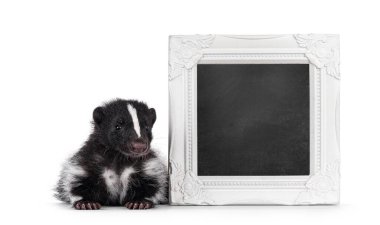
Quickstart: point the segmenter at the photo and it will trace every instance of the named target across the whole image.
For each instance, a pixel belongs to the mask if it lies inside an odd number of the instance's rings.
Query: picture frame
[[[339,36],[330,34],[298,34],[294,35],[175,35],[169,37],[169,174],[170,178],[169,187],[170,205],[245,205],[249,204],[272,205],[296,205],[339,204],[340,177],[339,126],[340,85],[339,56]],[[307,174],[278,175],[276,171],[270,175],[207,175],[208,165],[214,163],[209,158],[219,159],[218,153],[213,157],[208,156],[206,163],[199,164],[200,156],[198,149],[198,129],[204,129],[198,126],[198,121],[202,121],[198,114],[198,69],[199,65],[253,65],[267,65],[264,69],[273,65],[308,65],[308,81],[308,85],[303,85],[308,91],[308,113],[303,128],[308,129],[307,135],[308,169]],[[209,79],[210,84],[219,82],[217,73],[214,77]],[[200,165],[206,165],[205,169],[202,176],[198,175]],[[289,132],[275,136],[271,140],[275,141],[283,136],[288,136]],[[202,154],[210,148],[202,148]],[[289,165],[298,164],[290,161]],[[242,159],[247,157],[242,153]],[[207,109],[213,109],[212,105]],[[232,147],[231,152],[236,151]]]

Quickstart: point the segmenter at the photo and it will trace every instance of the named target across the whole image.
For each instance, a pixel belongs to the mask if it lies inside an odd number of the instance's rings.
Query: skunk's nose
[[[147,148],[147,144],[142,140],[135,140],[137,141],[133,141],[132,144],[133,150],[136,152],[144,152]]]

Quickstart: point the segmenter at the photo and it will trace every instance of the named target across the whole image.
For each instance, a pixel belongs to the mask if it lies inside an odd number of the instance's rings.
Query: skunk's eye
[[[148,127],[147,125],[145,128],[146,131],[149,131],[150,129],[149,125]]]
[[[116,130],[120,130],[121,128],[121,126],[120,125],[116,125],[115,128]]]

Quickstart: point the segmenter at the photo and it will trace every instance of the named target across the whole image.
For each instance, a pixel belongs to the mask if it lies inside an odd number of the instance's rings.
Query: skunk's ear
[[[93,118],[94,122],[98,125],[103,121],[105,115],[104,110],[104,108],[102,107],[98,107],[94,109],[93,114]]]
[[[154,108],[150,108],[149,111],[149,117],[151,121],[152,127],[154,123],[155,123],[156,119],[156,112]]]

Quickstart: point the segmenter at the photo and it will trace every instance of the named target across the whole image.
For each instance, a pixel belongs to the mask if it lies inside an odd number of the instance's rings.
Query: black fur
[[[84,145],[68,162],[61,174],[61,178],[58,183],[56,197],[61,200],[75,205],[78,201],[85,202],[94,202],[104,205],[124,205],[130,202],[152,201],[151,198],[158,196],[158,192],[165,193],[165,196],[159,196],[155,203],[164,203],[167,198],[167,174],[166,169],[155,176],[145,170],[146,163],[151,160],[158,160],[155,152],[149,147],[152,140],[152,128],[156,118],[156,114],[154,109],[141,102],[133,100],[124,100],[118,99],[96,108],[93,112],[93,131]],[[127,191],[124,194],[120,193],[118,198],[112,197],[109,191],[103,174],[106,169],[110,169],[119,177],[125,168],[133,168],[134,172],[129,177],[128,187],[125,189],[120,188],[120,191]],[[136,133],[131,115],[128,110],[128,105],[133,106],[137,112],[141,134],[139,139]],[[133,143],[139,143],[146,146],[147,151],[142,148],[135,148]],[[73,201],[73,195],[80,200]]]

